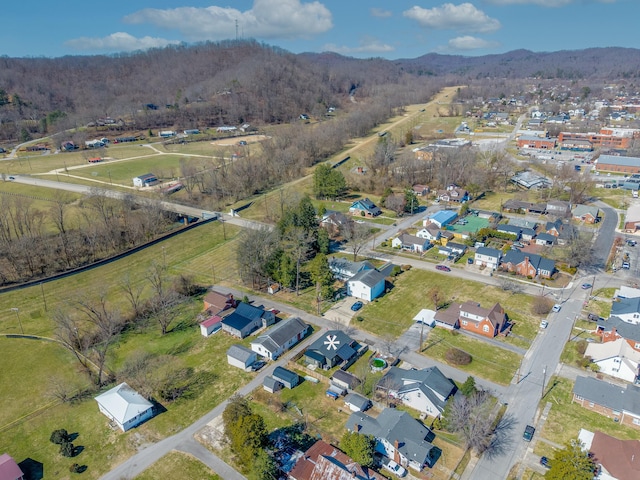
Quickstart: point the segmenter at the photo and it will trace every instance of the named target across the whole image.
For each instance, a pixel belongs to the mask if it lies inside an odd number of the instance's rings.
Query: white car
[[[561,309],[561,305],[559,304],[555,304],[552,309],[552,312],[556,313],[560,311]]]
[[[547,328],[548,324],[549,323],[545,320],[542,320],[540,324],[540,328],[545,329]]]
[[[404,477],[407,473],[406,469],[395,462],[396,461],[391,460],[387,463],[383,463],[383,468],[391,472],[397,476],[400,477]]]

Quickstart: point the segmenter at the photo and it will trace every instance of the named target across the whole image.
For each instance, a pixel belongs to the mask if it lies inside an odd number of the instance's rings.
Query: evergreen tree
[[[345,432],[340,443],[340,448],[356,462],[365,467],[371,467],[374,462],[374,455],[376,440],[372,435],[365,435],[354,432]]]
[[[563,449],[556,452],[554,458],[551,462],[551,467],[544,478],[554,480],[592,480],[594,476],[595,465],[593,460],[586,451],[582,450],[583,444],[579,441],[574,439],[568,442]]]
[[[343,174],[339,171],[326,164],[320,164],[314,172],[314,194],[317,198],[322,199],[326,198],[335,199],[343,195],[346,190],[346,181]]]
[[[469,397],[474,394],[477,390],[475,382],[475,378],[473,376],[469,376],[466,380],[461,386],[460,388],[460,392],[467,397]]]

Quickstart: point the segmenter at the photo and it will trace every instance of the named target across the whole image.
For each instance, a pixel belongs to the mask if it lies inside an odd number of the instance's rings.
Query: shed
[[[435,327],[435,311],[428,309],[421,309],[420,312],[412,319],[417,323],[421,323],[431,327]]]
[[[361,382],[357,377],[348,372],[341,370],[336,370],[330,380],[335,384],[345,389],[352,389],[358,386]]]
[[[363,396],[356,393],[350,393],[345,396],[345,405],[353,412],[364,411],[371,407],[371,401],[367,398]]]
[[[248,348],[242,345],[238,344],[233,344],[227,351],[227,360],[230,365],[246,370],[257,360],[257,354]]]
[[[99,406],[99,410],[124,432],[138,425],[153,416],[153,405],[141,395],[123,382],[119,385],[96,397],[95,398]]]
[[[278,391],[283,388],[283,384],[282,383],[271,376],[266,376],[263,382],[263,389],[269,392],[270,393],[274,393]]]
[[[200,323],[200,327],[202,336],[207,337],[221,330],[221,325],[222,319],[219,315],[215,315],[208,318]]]
[[[146,173],[148,174],[141,175],[133,178],[133,187],[145,187],[153,185],[158,182],[157,177],[151,173]]]
[[[287,388],[291,389],[298,385],[300,381],[299,375],[293,372],[282,367],[278,366],[274,370],[272,377],[276,380],[280,382]]]

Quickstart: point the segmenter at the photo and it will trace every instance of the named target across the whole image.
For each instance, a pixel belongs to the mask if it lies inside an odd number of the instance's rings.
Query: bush
[[[545,315],[550,312],[553,305],[553,301],[547,297],[538,296],[533,300],[531,308],[533,313],[539,315]]]
[[[398,276],[402,271],[402,268],[396,265],[397,266],[394,266],[391,272],[391,276],[394,277]]]
[[[445,355],[445,359],[451,364],[460,366],[463,365],[468,365],[472,360],[472,356],[469,354],[459,349],[455,348],[452,348],[447,351]]]
[[[407,271],[411,270],[412,266],[408,264],[404,264],[406,265],[402,265],[401,270],[403,271]]]
[[[69,467],[69,471],[72,473],[81,473],[84,471],[82,467],[79,464],[75,463]]]
[[[64,443],[69,442],[70,437],[66,429],[59,429],[53,431],[50,437],[50,441],[55,444],[61,445]]]
[[[582,355],[586,352],[587,346],[588,345],[586,341],[587,340],[581,340],[577,342],[576,343],[576,349],[579,354]]]
[[[62,443],[60,447],[60,452],[63,456],[68,457],[73,457],[74,455],[75,448],[73,444],[73,443],[67,441],[67,442]]]

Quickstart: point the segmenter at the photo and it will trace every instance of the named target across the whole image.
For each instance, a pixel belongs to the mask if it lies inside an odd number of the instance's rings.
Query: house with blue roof
[[[222,323],[222,330],[238,338],[244,338],[259,328],[266,327],[274,324],[276,319],[275,314],[271,311],[265,311],[263,306],[257,307],[247,303],[241,302],[237,306],[233,312],[223,318]]]
[[[442,228],[450,224],[458,217],[458,212],[451,210],[441,210],[432,215],[428,217],[429,222],[434,224],[441,228]]]
[[[354,202],[349,209],[349,213],[355,216],[376,217],[382,213],[381,209],[372,202],[369,198],[364,198],[366,199],[361,199]]]

